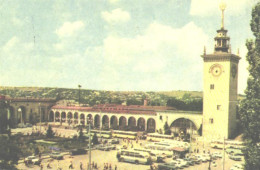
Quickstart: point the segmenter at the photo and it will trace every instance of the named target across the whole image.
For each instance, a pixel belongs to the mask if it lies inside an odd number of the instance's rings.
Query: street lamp
[[[41,103],[39,103],[39,109],[40,121],[40,134],[41,132],[41,117],[42,119],[41,112]]]
[[[89,140],[89,163],[88,170],[91,170],[91,124],[93,120],[91,119],[93,118],[88,117],[87,120],[87,122],[89,126],[88,126]]]
[[[18,108],[18,113],[20,113],[21,119],[20,118],[22,125],[23,123],[22,110],[21,108],[20,108]]]

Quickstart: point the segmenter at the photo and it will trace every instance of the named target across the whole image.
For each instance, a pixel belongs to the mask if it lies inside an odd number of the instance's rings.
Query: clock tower
[[[202,134],[206,140],[217,139],[230,138],[234,133],[236,129],[237,96],[238,72],[238,65],[240,57],[231,53],[230,39],[227,35],[227,31],[224,27],[224,11],[226,6],[223,2],[220,7],[222,14],[221,28],[217,30],[217,34],[215,38],[215,42],[214,53],[210,54],[206,54],[206,49],[204,49],[204,53],[202,56],[204,62],[203,77],[203,129]]]

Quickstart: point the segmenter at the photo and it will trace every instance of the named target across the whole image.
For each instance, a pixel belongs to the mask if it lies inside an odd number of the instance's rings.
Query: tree
[[[5,102],[6,101],[0,101],[0,134],[6,133],[8,123],[7,118],[7,106]]]
[[[14,166],[18,163],[19,157],[19,156],[21,153],[20,149],[17,147],[16,143],[13,142],[16,140],[13,140],[6,136],[2,135],[0,137],[0,169],[7,169],[14,170],[18,169]]]
[[[94,145],[99,143],[98,140],[97,134],[95,132],[92,139],[92,142]]]
[[[53,131],[51,126],[49,125],[46,133],[46,137],[49,138],[53,138],[55,133]]]
[[[78,138],[80,141],[84,141],[85,139],[83,132],[83,128],[81,126],[80,129]]]
[[[249,63],[249,77],[247,81],[247,89],[245,90],[246,98],[240,102],[239,115],[240,122],[243,128],[243,136],[246,146],[243,151],[245,160],[245,170],[260,169],[260,148],[259,144],[260,140],[260,85],[260,23],[260,2],[253,7],[252,14],[251,29],[255,38],[254,40],[247,40],[246,44],[248,51],[246,58]]]

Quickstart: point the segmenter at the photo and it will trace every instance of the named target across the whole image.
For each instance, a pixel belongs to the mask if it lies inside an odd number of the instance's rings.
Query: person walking
[[[71,160],[70,162],[69,169],[73,169],[73,165]]]
[[[80,164],[80,170],[83,170],[83,165],[81,161]]]
[[[115,165],[115,170],[117,170],[117,165]]]

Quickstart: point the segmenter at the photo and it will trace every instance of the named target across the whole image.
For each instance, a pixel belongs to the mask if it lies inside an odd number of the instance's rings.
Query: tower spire
[[[220,9],[222,13],[221,20],[221,29],[224,29],[224,12],[226,8],[226,3],[222,0],[219,6]]]

